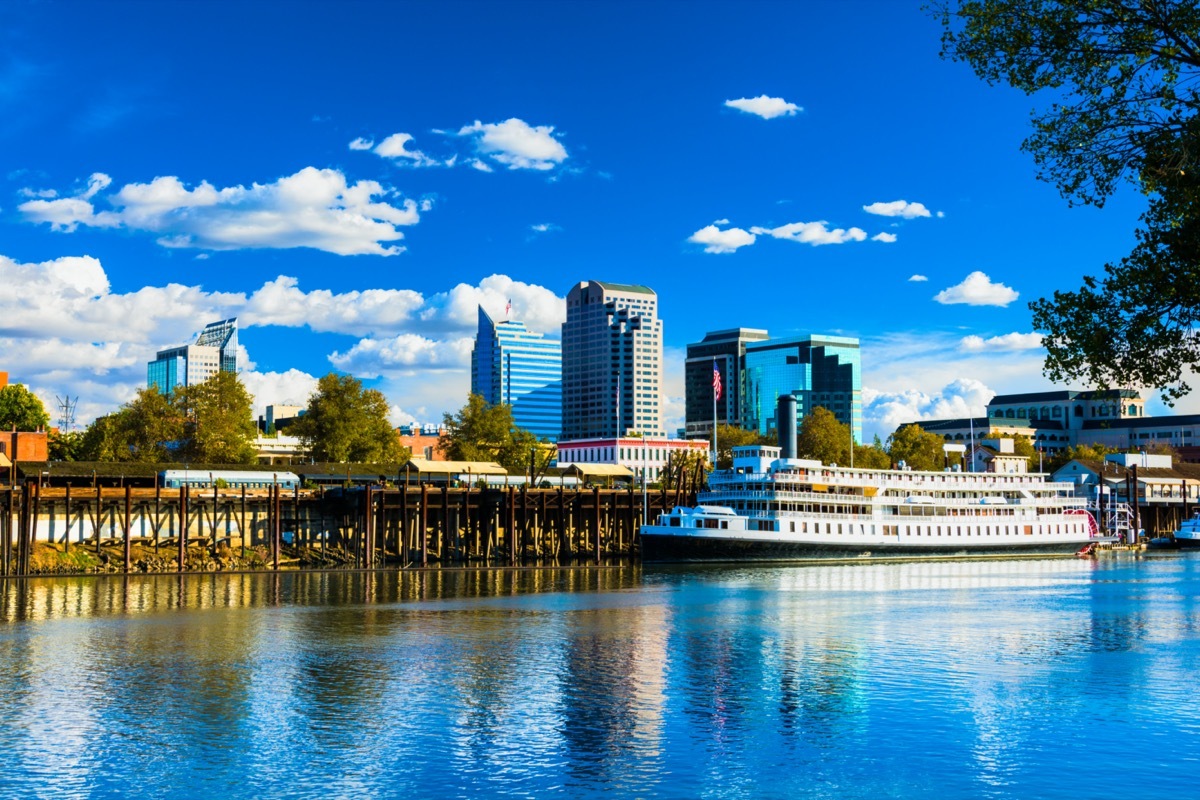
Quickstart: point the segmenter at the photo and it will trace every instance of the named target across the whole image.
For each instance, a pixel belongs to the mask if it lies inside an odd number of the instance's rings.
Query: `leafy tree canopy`
[[[73,461],[80,460],[85,433],[79,431],[69,432],[61,432],[53,430],[48,433],[48,442],[49,460],[54,461]]]
[[[888,439],[888,451],[891,461],[898,465],[902,460],[909,467],[916,470],[940,470],[944,467],[945,455],[943,448],[945,440],[935,433],[927,432],[917,424],[910,424],[899,427]]]
[[[288,432],[301,438],[309,449],[313,458],[319,461],[370,463],[400,463],[408,458],[408,449],[402,447],[395,431],[388,419],[389,405],[382,393],[373,389],[363,389],[361,381],[351,376],[331,373],[319,379],[316,391],[309,399],[305,413],[288,427]]]
[[[443,423],[446,431],[443,437],[443,448],[451,460],[479,461],[493,461],[509,469],[528,471],[532,457],[535,475],[543,473],[552,456],[552,449],[540,446],[537,438],[531,431],[515,426],[511,406],[504,404],[490,404],[480,395],[471,393],[467,402],[456,414],[445,413]]]
[[[847,467],[850,462],[850,449],[852,440],[850,427],[840,422],[833,413],[822,407],[817,407],[805,415],[800,425],[797,440],[797,455],[801,458],[817,459],[826,464],[836,464]]]
[[[1059,469],[1070,461],[1077,459],[1093,461],[1102,461],[1106,455],[1120,451],[1100,444],[1089,444],[1081,443],[1063,449],[1049,459],[1046,463],[1046,472],[1053,472]]]
[[[190,461],[223,464],[248,464],[256,462],[256,453],[253,444],[257,431],[253,418],[253,399],[236,374],[231,372],[219,372],[198,385],[178,388],[172,395],[172,403],[183,417],[183,435],[178,457]]]
[[[1200,5],[1193,0],[937,0],[929,5],[943,24],[943,56],[966,62],[988,83],[1005,82],[1028,93],[1052,89],[1057,101],[1033,116],[1033,132],[1022,147],[1034,156],[1042,178],[1055,184],[1068,201],[1101,205],[1122,180],[1133,181],[1151,198],[1131,253],[1117,264],[1104,265],[1104,278],[1087,277],[1079,290],[1031,302],[1035,329],[1044,332],[1047,376],[1058,382],[1084,380],[1095,386],[1160,386],[1168,403],[1191,390],[1184,376],[1200,367],[1200,162]]]
[[[35,431],[49,425],[50,419],[41,400],[21,384],[9,384],[0,390],[0,430],[11,430],[15,427],[19,431]]]
[[[172,402],[153,387],[140,389],[134,399],[112,414],[96,419],[83,435],[80,450],[82,460],[117,462],[161,463],[173,460],[184,431],[183,416]]]

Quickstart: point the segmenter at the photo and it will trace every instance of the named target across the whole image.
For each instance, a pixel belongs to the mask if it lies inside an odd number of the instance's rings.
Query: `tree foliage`
[[[945,441],[942,437],[934,433],[925,431],[919,424],[909,424],[899,427],[888,439],[888,451],[891,461],[898,465],[902,461],[909,467],[916,470],[942,470],[945,463],[945,454],[943,448]]]
[[[1102,462],[1107,454],[1119,452],[1118,448],[1111,448],[1101,444],[1080,443],[1063,449],[1048,459],[1045,466],[1047,472],[1054,472],[1071,461],[1077,459],[1088,461]]]
[[[1088,276],[1079,290],[1031,302],[1035,328],[1044,333],[1047,376],[1056,381],[1084,380],[1100,387],[1138,385],[1162,387],[1168,403],[1190,391],[1184,377],[1200,365],[1200,212],[1200,6],[1192,0],[939,0],[930,5],[943,24],[943,56],[966,62],[988,83],[1005,82],[1030,94],[1043,90],[1054,90],[1061,99],[1033,116],[1033,131],[1022,147],[1034,156],[1042,178],[1055,184],[1068,201],[1100,205],[1126,179],[1134,181],[1150,198],[1133,251],[1117,264],[1105,264],[1103,278]]]
[[[55,430],[51,430],[47,437],[49,461],[73,461],[80,460],[82,452],[84,437],[84,433],[79,431],[69,432],[62,432]]]
[[[376,389],[364,389],[360,380],[350,376],[330,373],[320,379],[316,390],[309,399],[305,413],[288,427],[288,432],[300,438],[309,449],[312,457],[318,461],[398,464],[408,458],[408,450],[400,445],[396,432],[388,419],[389,405],[383,394]]]
[[[664,488],[671,490],[678,486],[693,487],[704,484],[706,474],[710,467],[709,462],[709,453],[702,451],[693,450],[681,451],[677,450],[670,453],[665,466],[661,473],[660,482]]]
[[[533,458],[535,475],[543,473],[552,455],[550,449],[540,446],[537,437],[529,431],[515,426],[511,406],[506,404],[490,404],[480,395],[471,393],[467,402],[456,414],[445,413],[443,420],[445,431],[442,438],[442,447],[450,460],[495,462],[509,469],[528,471]]]
[[[46,427],[51,421],[41,400],[21,384],[10,384],[0,389],[0,430],[10,431],[14,428],[19,431],[35,431]]]
[[[81,459],[94,461],[159,463],[173,460],[184,432],[184,419],[177,407],[154,387],[140,389],[134,399],[112,414],[96,419],[84,434],[81,446]]]
[[[849,465],[852,439],[849,426],[840,422],[833,413],[822,407],[817,407],[804,416],[799,428],[797,440],[797,455],[801,458],[807,458],[819,460],[825,464]]]
[[[229,372],[219,372],[200,384],[176,389],[171,400],[183,419],[183,434],[177,458],[188,461],[223,464],[248,464],[256,462],[256,453],[253,443],[258,431],[253,420],[253,399],[236,374]]]

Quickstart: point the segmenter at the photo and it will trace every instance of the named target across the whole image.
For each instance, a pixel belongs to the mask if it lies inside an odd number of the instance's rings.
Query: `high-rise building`
[[[657,294],[647,287],[584,280],[572,288],[567,296],[567,313],[562,335],[562,439],[616,438],[631,430],[658,436],[665,435],[661,406],[662,372],[662,322],[657,315]]]
[[[743,427],[767,434],[775,429],[777,397],[789,393],[797,398],[797,419],[801,420],[816,407],[823,407],[833,413],[839,421],[850,426],[855,442],[862,442],[861,366],[859,341],[853,337],[813,336],[748,342],[745,346],[742,398]]]
[[[701,342],[688,345],[685,368],[685,433],[690,438],[711,436],[713,428],[714,363],[721,380],[721,391],[716,403],[716,419],[718,423],[741,427],[745,425],[742,403],[742,366],[747,343],[767,340],[768,335],[766,330],[738,328],[707,333]]]
[[[201,383],[220,371],[237,373],[237,319],[233,318],[208,324],[192,344],[158,351],[155,360],[148,363],[147,374],[148,385],[168,394],[178,386],[191,386]]]
[[[478,328],[471,359],[472,374],[471,391],[480,395],[490,404],[504,403],[511,406],[515,424],[532,432],[540,438],[557,439],[561,429],[562,350],[560,343],[528,330],[524,322],[513,320],[494,321],[483,308],[478,308]]]

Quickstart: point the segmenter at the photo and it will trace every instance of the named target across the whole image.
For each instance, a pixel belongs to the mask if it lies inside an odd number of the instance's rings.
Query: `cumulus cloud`
[[[556,137],[552,126],[531,126],[519,118],[511,118],[503,122],[486,124],[477,121],[472,125],[462,127],[458,132],[459,136],[469,137],[474,140],[476,150],[482,158],[489,159],[513,169],[551,170],[568,158],[567,151]],[[483,171],[492,171],[483,160],[475,160],[471,165]]]
[[[105,199],[115,210],[97,210],[91,200],[110,184],[106,175],[93,175],[86,190],[76,197],[29,200],[18,207],[29,221],[50,224],[54,230],[72,232],[80,225],[103,228],[120,227],[157,234],[160,246],[220,250],[306,247],[342,255],[368,254],[395,255],[406,249],[396,243],[405,237],[399,228],[416,224],[420,219],[417,202],[410,199],[397,202],[379,182],[365,180],[350,184],[339,170],[307,168],[271,183],[219,189],[205,181],[190,189],[175,176],[158,177],[146,184],[130,183]]]
[[[497,275],[428,296],[408,289],[377,289],[336,292],[320,288],[304,290],[294,277],[279,276],[250,293],[213,291],[185,285],[146,286],[128,293],[113,292],[102,263],[93,257],[66,257],[41,263],[22,263],[0,255],[0,351],[6,354],[5,366],[14,379],[26,383],[50,406],[56,393],[87,394],[79,409],[81,425],[129,400],[145,382],[146,364],[158,350],[190,341],[207,322],[236,316],[244,329],[267,326],[297,327],[357,338],[357,343],[329,355],[330,364],[366,377],[376,376],[388,386],[389,400],[408,411],[397,411],[397,420],[409,413],[429,422],[462,405],[469,385],[468,358],[480,303],[498,320],[511,300],[512,318],[525,320],[530,329],[558,337],[565,314],[565,300],[548,289]],[[264,403],[304,403],[317,378],[295,369],[259,373],[243,349],[243,380],[255,398],[259,414]],[[437,372],[437,381],[399,380],[417,372]]]
[[[413,375],[418,369],[424,372],[469,368],[473,338],[468,336],[445,340],[430,339],[418,334],[407,333],[384,339],[367,338],[359,341],[345,353],[335,352],[329,356],[329,362],[339,369],[366,378],[375,378],[383,375],[398,376]]]
[[[782,116],[793,116],[803,110],[800,106],[776,97],[770,97],[765,94],[755,98],[743,98],[732,100],[726,100],[724,106],[758,116],[764,119],[771,119]]]
[[[856,227],[845,229],[838,228],[830,229],[824,220],[814,222],[797,222],[771,229],[759,227],[751,227],[751,233],[808,244],[815,246],[846,243],[854,241],[864,241],[868,238],[866,232]]]
[[[864,419],[891,430],[903,424],[920,420],[986,416],[987,403],[997,394],[980,380],[963,378],[952,381],[939,388],[927,390],[915,387],[898,391],[878,391],[863,386]]]
[[[1034,332],[1028,333],[1014,332],[1007,334],[985,338],[975,335],[968,335],[961,340],[960,347],[963,351],[970,352],[1001,351],[1019,351],[1036,349],[1042,347],[1042,335]]]
[[[910,282],[927,282],[928,280],[927,276],[919,274],[914,274],[907,279]]]
[[[893,243],[897,241],[897,235],[886,232],[881,232],[870,238],[873,241],[877,241],[885,243]]]
[[[900,217],[906,219],[911,219],[921,217],[927,218],[931,216],[931,212],[921,203],[901,200],[886,202],[877,202],[863,206],[863,210],[871,214],[890,217]]]
[[[742,247],[751,245],[755,242],[757,237],[752,233],[740,228],[730,228],[722,230],[715,225],[709,225],[697,231],[688,238],[689,242],[705,245],[704,252],[717,254],[732,253]]]
[[[387,137],[376,145],[372,139],[358,138],[349,143],[350,150],[370,151],[382,157],[391,159],[394,163],[416,167],[452,166],[457,157],[452,157],[446,161],[433,158],[418,150],[410,150],[407,145],[414,140],[413,135],[406,133],[396,133]]]
[[[946,288],[933,297],[935,301],[942,304],[965,304],[975,306],[992,306],[1005,307],[1018,298],[1020,293],[1001,283],[993,283],[989,277],[981,271],[973,271],[959,284]]]
[[[558,231],[562,229],[559,226],[552,223],[538,223],[530,226],[531,230],[538,233],[544,233]]]

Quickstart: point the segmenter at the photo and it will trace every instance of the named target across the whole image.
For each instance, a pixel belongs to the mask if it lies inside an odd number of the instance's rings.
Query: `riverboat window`
[[[843,527],[841,523],[837,523],[837,532],[840,536],[843,532]]]

